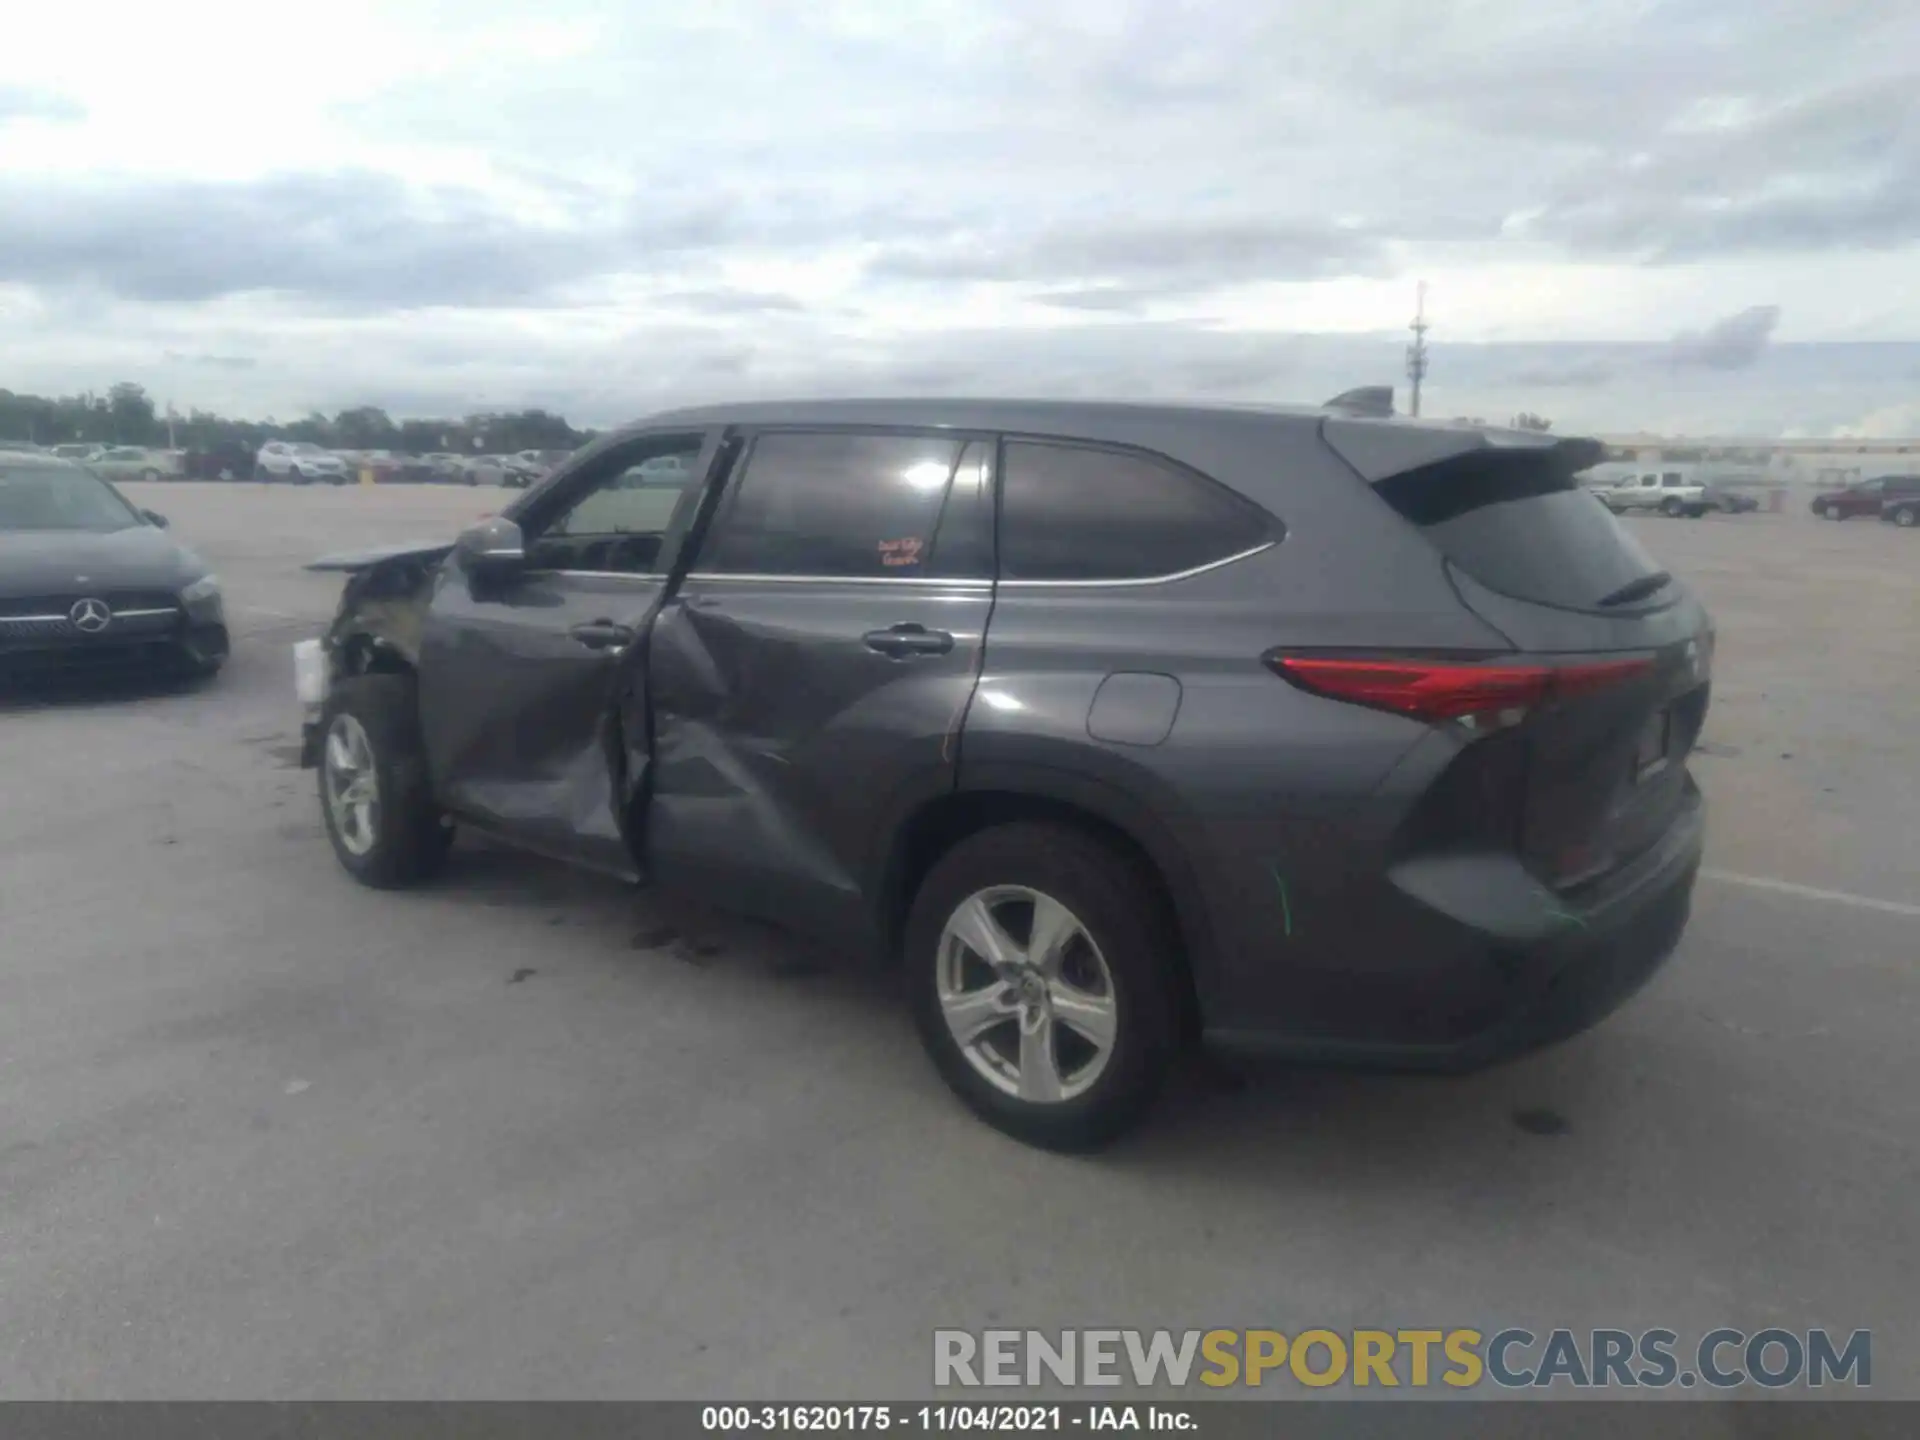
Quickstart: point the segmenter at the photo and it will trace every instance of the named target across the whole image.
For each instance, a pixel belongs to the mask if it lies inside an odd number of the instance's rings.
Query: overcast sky
[[[1399,380],[1416,280],[1429,282],[1433,356],[1427,412],[1500,418],[1533,409],[1570,428],[1760,433],[1920,433],[1920,0],[686,0],[343,0],[294,8],[241,0],[64,0],[10,10],[0,51],[0,387],[61,392],[133,378],[173,402],[261,416],[376,402],[402,415],[545,403],[591,424],[629,419],[665,403],[768,393],[1044,393],[1317,400],[1354,385]]]

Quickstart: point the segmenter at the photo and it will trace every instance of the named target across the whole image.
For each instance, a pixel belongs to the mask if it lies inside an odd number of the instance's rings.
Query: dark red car
[[[1920,475],[1886,475],[1855,483],[1841,490],[1817,496],[1811,504],[1812,513],[1820,518],[1840,520],[1863,515],[1879,516],[1887,502],[1906,497],[1920,498]]]

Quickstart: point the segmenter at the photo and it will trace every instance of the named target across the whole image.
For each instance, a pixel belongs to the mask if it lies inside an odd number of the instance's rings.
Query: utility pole
[[[1416,315],[1410,327],[1415,338],[1406,350],[1407,373],[1411,383],[1411,416],[1417,418],[1421,412],[1421,386],[1428,369],[1428,351],[1425,336],[1430,327],[1425,317],[1426,282],[1418,283]]]

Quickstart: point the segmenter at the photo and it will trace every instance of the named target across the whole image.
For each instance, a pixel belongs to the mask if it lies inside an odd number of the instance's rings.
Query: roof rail
[[[1325,403],[1322,408],[1353,416],[1374,417],[1391,417],[1394,413],[1394,391],[1392,386],[1366,386],[1347,391]]]

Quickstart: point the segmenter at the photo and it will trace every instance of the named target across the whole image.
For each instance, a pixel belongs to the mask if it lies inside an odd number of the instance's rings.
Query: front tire
[[[1064,1151],[1096,1150],[1138,1123],[1156,1097],[1176,1052],[1180,1012],[1174,928],[1156,900],[1157,887],[1138,865],[1080,830],[1052,824],[1018,823],[985,830],[962,841],[937,862],[915,896],[906,931],[905,954],[916,1026],[941,1077],[976,1114],[1009,1135],[1042,1148]]]
[[[401,888],[428,879],[442,868],[451,847],[454,833],[431,797],[426,756],[419,728],[415,681],[409,675],[371,674],[342,680],[329,697],[322,718],[318,771],[321,807],[327,835],[342,866],[360,882],[375,888]]]
[[[156,469],[148,468],[141,472],[141,481],[149,483],[155,483],[159,481],[161,475]]]

